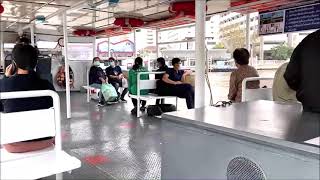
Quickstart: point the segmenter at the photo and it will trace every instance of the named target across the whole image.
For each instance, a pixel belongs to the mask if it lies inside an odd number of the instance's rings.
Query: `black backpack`
[[[163,112],[159,106],[157,105],[149,105],[147,108],[147,115],[150,116],[160,116]]]
[[[160,108],[161,108],[162,112],[172,112],[177,110],[176,106],[171,104],[159,104]]]

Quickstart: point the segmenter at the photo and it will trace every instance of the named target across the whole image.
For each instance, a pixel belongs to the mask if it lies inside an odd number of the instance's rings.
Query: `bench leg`
[[[90,90],[88,88],[87,93],[87,101],[89,104],[90,100]]]
[[[177,109],[178,105],[178,97],[176,97],[176,109],[179,110]]]
[[[137,99],[137,118],[141,117],[140,116],[140,99]]]
[[[58,173],[60,174],[56,174],[56,180],[63,180],[63,173]]]

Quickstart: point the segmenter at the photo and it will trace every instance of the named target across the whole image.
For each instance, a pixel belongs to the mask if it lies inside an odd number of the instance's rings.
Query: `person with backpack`
[[[5,77],[0,80],[0,92],[28,91],[37,90],[55,90],[53,86],[49,81],[40,79],[40,77],[33,71],[37,64],[37,52],[35,48],[30,45],[26,43],[17,43],[13,49],[13,59],[12,64],[7,67],[5,71]],[[36,110],[43,109],[47,109],[53,106],[53,101],[51,97],[36,97],[32,98],[26,98],[16,99],[2,100],[3,110],[4,113],[8,113],[26,111]],[[54,137],[46,137],[44,138],[31,140],[27,141],[5,144],[4,147],[8,152],[15,153],[19,153],[39,150],[44,149],[48,147],[53,146],[54,142]],[[35,131],[38,129],[35,127]]]
[[[137,74],[140,72],[148,72],[148,70],[144,67],[143,66],[143,60],[141,57],[137,57],[132,68],[129,72],[129,93],[132,95],[137,95]],[[132,102],[134,106],[134,107],[131,111],[132,114],[136,114],[138,109],[137,108],[138,104],[137,99],[133,99],[132,97]],[[145,111],[146,107],[146,101],[141,100],[139,103],[141,103],[142,107],[140,109],[141,111]],[[149,75],[145,74],[144,74],[142,75],[141,76],[141,80],[145,80],[149,79]],[[146,95],[149,93],[148,90],[141,90],[140,93],[140,95]]]

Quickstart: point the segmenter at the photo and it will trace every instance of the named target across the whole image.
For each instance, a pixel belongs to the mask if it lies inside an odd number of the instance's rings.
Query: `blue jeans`
[[[104,103],[105,101],[103,96],[101,92],[101,90],[98,95],[99,95],[99,103]],[[102,90],[101,89],[102,84],[98,84],[94,83],[94,84],[89,85],[94,88]]]

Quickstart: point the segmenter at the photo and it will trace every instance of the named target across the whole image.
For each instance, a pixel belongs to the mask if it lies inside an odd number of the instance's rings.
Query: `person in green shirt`
[[[129,72],[129,93],[132,95],[137,95],[137,74],[140,72],[148,72],[148,70],[144,67],[143,66],[143,60],[141,57],[137,57],[132,68]],[[137,113],[137,99],[133,99],[132,97],[132,102],[134,106],[134,109],[131,110],[132,115]],[[141,100],[140,102],[142,106],[140,109],[141,111],[145,111],[146,101]],[[141,81],[142,80],[146,80],[149,79],[149,75],[148,74],[144,74],[140,76]],[[146,95],[150,92],[147,90],[140,90],[140,95]]]

